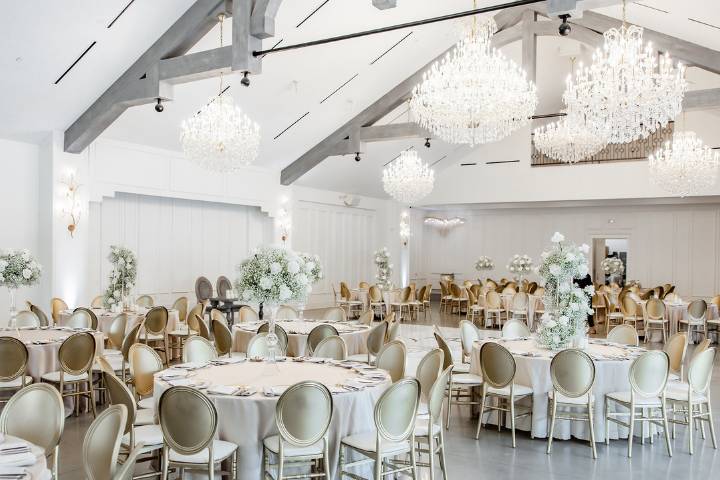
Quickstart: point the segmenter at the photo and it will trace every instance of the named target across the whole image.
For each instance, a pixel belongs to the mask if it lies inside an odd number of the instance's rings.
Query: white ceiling
[[[26,2],[2,2],[0,23],[5,41],[0,47],[0,137],[36,141],[51,130],[64,130],[192,4],[193,0],[136,0],[110,30],[107,25],[127,4],[129,0],[77,1],[38,0],[29,19]],[[393,87],[457,41],[461,22],[445,22],[414,28],[411,35],[373,65],[372,61],[411,31],[398,31],[327,45],[269,55],[263,59],[263,74],[253,77],[251,88],[241,87],[239,74],[227,79],[237,103],[261,125],[263,138],[258,165],[279,168],[286,166]],[[264,49],[272,46],[280,39],[289,44],[465,10],[472,6],[471,0],[399,0],[397,9],[376,10],[368,0],[286,0],[279,10],[275,37],[264,41]],[[402,140],[370,144],[359,164],[350,156],[329,158],[299,180],[298,184],[384,198],[380,182],[382,166],[404,149],[413,146],[431,163],[443,158],[434,168],[441,169],[466,157],[469,150],[433,140],[431,150],[422,146],[424,141]],[[160,115],[149,105],[130,109],[104,133],[104,137],[179,151],[179,124],[218,92],[217,78],[174,87],[174,98]],[[716,0],[646,0],[628,6],[629,21],[720,51],[720,29],[690,21],[687,17],[720,26],[720,2]],[[582,47],[571,39],[543,36],[538,43],[538,88],[540,95],[539,114],[552,113],[561,109],[560,97],[569,67],[569,57]],[[694,89],[720,86],[719,76],[694,69],[690,77]],[[52,83],[93,40],[98,42],[58,86]],[[213,30],[192,51],[217,47],[218,29]],[[517,43],[504,48],[505,54],[519,62],[521,46]],[[402,105],[383,121],[406,122]],[[607,7],[597,12],[620,18],[621,7]],[[352,80],[324,103],[319,102],[355,75]],[[306,116],[277,139],[279,133],[307,112]],[[500,4],[501,0],[480,0],[478,6]],[[297,24],[319,6],[319,10],[301,26]],[[231,19],[224,25],[229,39]]]

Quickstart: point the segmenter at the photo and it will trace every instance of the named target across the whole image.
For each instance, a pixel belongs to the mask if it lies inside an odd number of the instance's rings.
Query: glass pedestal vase
[[[305,304],[303,303],[299,303],[298,306],[298,321],[304,321],[304,316]]]
[[[268,321],[268,332],[267,336],[268,352],[268,356],[266,359],[267,362],[272,363],[276,362],[278,342],[279,340],[275,332],[275,327],[278,309],[279,309],[279,305],[267,305],[270,313],[270,317]]]
[[[15,300],[15,294],[16,292],[14,288],[8,288],[9,296],[9,322],[8,326],[11,328],[16,328],[16,322],[17,312]]]

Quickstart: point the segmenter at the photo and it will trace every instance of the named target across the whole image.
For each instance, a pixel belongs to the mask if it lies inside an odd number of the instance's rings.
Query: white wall
[[[479,255],[487,255],[494,259],[497,268],[488,275],[485,271],[483,277],[510,277],[505,267],[512,254],[529,254],[536,263],[542,251],[548,249],[553,232],[561,231],[569,241],[591,245],[593,237],[628,237],[628,279],[639,279],[645,285],[675,283],[681,296],[707,297],[720,293],[720,203],[706,205],[620,206],[513,208],[442,212],[443,217],[458,215],[466,218],[466,224],[443,235],[438,230],[425,226],[414,239],[411,247],[414,251],[412,257],[417,263],[411,266],[412,271],[461,273],[459,280],[479,277],[473,266]],[[432,276],[432,282],[437,282],[436,276]]]
[[[36,145],[0,139],[0,170],[3,180],[0,192],[0,248],[27,248],[37,256],[39,247],[38,237],[39,229],[38,209],[39,175],[39,150]],[[16,296],[16,307],[23,310],[25,300],[40,302],[41,285],[28,288],[20,288]],[[5,325],[9,316],[9,306],[7,289],[1,289],[0,294],[0,325]]]
[[[123,245],[133,250],[138,257],[138,282],[133,294],[152,294],[158,303],[171,304],[178,296],[187,295],[192,302],[195,298],[194,285],[197,276],[205,275],[214,285],[218,275],[225,275],[233,281],[235,277],[235,267],[247,256],[252,248],[272,241],[272,223],[268,216],[255,207],[130,194],[119,194],[112,198],[106,197],[100,202],[91,202],[90,209],[88,262],[89,283],[92,287],[85,293],[83,301],[88,302],[106,288],[111,267],[107,259],[110,245]]]

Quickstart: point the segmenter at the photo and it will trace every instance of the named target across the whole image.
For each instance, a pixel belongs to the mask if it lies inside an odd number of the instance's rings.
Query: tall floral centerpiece
[[[393,285],[391,279],[393,266],[390,262],[390,255],[387,247],[382,247],[382,248],[374,252],[374,260],[377,270],[376,278],[378,287],[383,290],[391,290]]]
[[[615,275],[622,275],[625,270],[625,267],[621,259],[616,257],[608,257],[603,259],[600,266],[604,274],[612,279]]]
[[[475,269],[480,272],[482,271],[494,269],[495,265],[493,261],[490,257],[486,256],[482,256],[475,262]]]
[[[311,289],[311,278],[308,273],[306,263],[301,256],[290,250],[280,247],[266,246],[254,250],[251,255],[240,263],[237,268],[238,275],[235,284],[236,289],[244,300],[264,304],[270,311],[268,342],[270,353],[269,361],[274,362],[275,358],[278,339],[275,333],[275,325],[278,307],[283,303],[296,302],[304,302]]]
[[[573,284],[574,279],[584,278],[588,272],[587,254],[590,250],[587,245],[578,246],[567,242],[562,234],[556,232],[552,238],[553,246],[550,251],[541,254],[542,261],[537,272],[545,289],[543,300],[546,311],[543,315],[538,330],[538,343],[545,348],[556,350],[569,346],[575,338],[584,337],[587,327],[587,316],[593,312],[591,306],[591,297],[594,292],[592,285],[582,289]]]
[[[533,263],[531,258],[526,254],[515,254],[510,260],[506,267],[508,271],[512,273],[514,278],[519,281],[520,281],[527,275],[532,271]]]
[[[308,253],[298,253],[299,257],[303,260],[304,264],[305,272],[308,277],[310,288],[308,288],[308,295],[311,291],[312,286],[324,277],[323,271],[319,256],[316,254],[312,255]],[[305,303],[306,302],[302,301],[299,304],[299,320],[303,320]]]
[[[122,308],[129,308],[128,297],[135,284],[137,275],[137,259],[135,253],[127,247],[114,245],[110,247],[108,258],[112,266],[112,269],[109,276],[109,283],[103,297],[104,306],[109,309]]]
[[[10,249],[0,250],[0,286],[6,287],[9,293],[10,315],[10,326],[14,328],[17,311],[15,301],[15,294],[18,287],[25,286],[31,286],[35,284],[39,281],[42,270],[41,266],[27,249],[18,250]]]

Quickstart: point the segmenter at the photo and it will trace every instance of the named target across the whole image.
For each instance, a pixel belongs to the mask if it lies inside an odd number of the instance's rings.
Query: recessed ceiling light
[[[615,219],[614,218],[610,218],[608,221],[609,224],[613,224],[615,223]]]
[[[21,57],[16,57],[15,61],[18,62],[22,62],[23,58]]]

